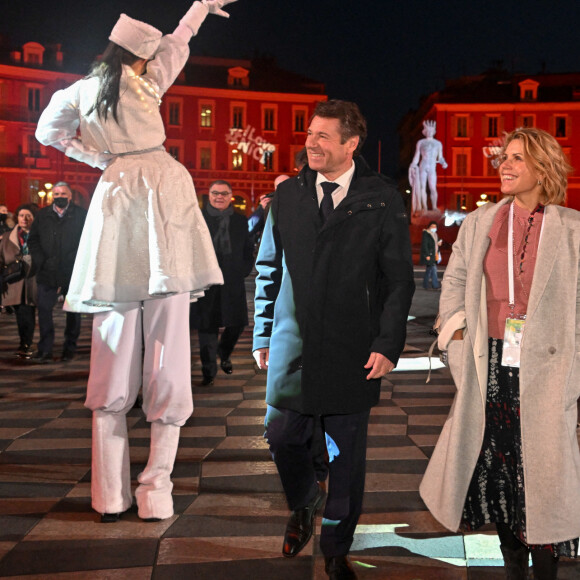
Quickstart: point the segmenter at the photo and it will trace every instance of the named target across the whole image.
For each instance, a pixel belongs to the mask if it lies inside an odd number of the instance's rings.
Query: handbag
[[[25,274],[24,267],[24,261],[17,259],[15,261],[9,264],[3,266],[0,272],[0,277],[4,284],[11,284],[19,281],[23,279]]]

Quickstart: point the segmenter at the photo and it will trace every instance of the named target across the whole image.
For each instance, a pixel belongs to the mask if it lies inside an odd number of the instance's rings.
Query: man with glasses
[[[191,327],[198,329],[203,376],[201,386],[211,386],[217,373],[217,356],[220,356],[220,366],[224,373],[232,375],[233,367],[230,356],[244,328],[248,323],[248,316],[245,285],[244,278],[248,276],[253,266],[253,251],[246,218],[235,212],[232,203],[232,189],[229,181],[218,180],[209,185],[209,202],[202,211],[211,235],[219,265],[224,277],[224,286],[212,286],[198,302],[192,304],[190,312]],[[220,327],[225,328],[217,341]]]

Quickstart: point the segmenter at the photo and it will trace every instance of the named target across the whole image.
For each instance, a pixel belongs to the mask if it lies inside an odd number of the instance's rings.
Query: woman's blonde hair
[[[517,139],[522,141],[526,159],[541,177],[542,193],[542,203],[547,204],[563,204],[566,198],[568,176],[573,170],[557,140],[546,131],[536,128],[517,128],[505,136],[504,151],[511,141]]]

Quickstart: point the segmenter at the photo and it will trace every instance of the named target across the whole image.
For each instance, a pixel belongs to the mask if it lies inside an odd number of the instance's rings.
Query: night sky
[[[521,2],[475,1],[381,0],[240,0],[226,7],[232,17],[228,20],[210,15],[191,45],[192,53],[235,58],[250,58],[256,54],[275,56],[280,66],[325,83],[329,97],[353,100],[359,104],[369,123],[369,139],[362,152],[372,166],[377,169],[377,142],[382,141],[382,172],[393,175],[397,168],[397,125],[408,110],[417,108],[422,96],[442,87],[445,79],[480,73],[500,61],[507,70],[524,73],[580,71],[580,45],[578,29],[580,22],[580,0],[528,0]],[[0,34],[15,44],[31,41],[63,44],[66,62],[74,60],[82,64],[81,70],[87,69],[94,56],[104,50],[109,32],[121,12],[150,23],[165,32],[171,32],[190,5],[188,1],[114,0],[48,0],[12,1],[3,5]]]

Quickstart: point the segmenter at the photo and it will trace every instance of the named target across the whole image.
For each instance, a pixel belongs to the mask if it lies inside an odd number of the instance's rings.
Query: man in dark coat
[[[356,104],[340,101],[319,102],[312,117],[306,142],[308,164],[297,177],[280,184],[274,197],[256,264],[258,271],[255,306],[254,355],[260,368],[268,368],[266,436],[281,478],[291,513],[284,538],[283,554],[290,558],[299,553],[311,537],[315,513],[325,497],[316,480],[310,449],[314,418],[322,416],[330,460],[329,487],[320,543],[330,579],[357,578],[347,558],[361,510],[365,476],[367,427],[371,408],[379,402],[381,378],[393,369],[404,347],[407,317],[414,289],[408,219],[401,196],[387,179],[370,170],[358,153],[366,135],[366,123]]]
[[[432,288],[437,290],[441,288],[437,273],[437,264],[439,260],[439,254],[442,241],[438,239],[437,232],[437,221],[431,221],[428,225],[427,229],[423,229],[420,256],[420,263],[426,266],[426,269],[423,281],[423,289],[429,289],[429,282],[431,282]]]
[[[30,361],[40,363],[52,362],[55,335],[53,317],[53,310],[60,296],[64,298],[68,290],[82,231],[87,214],[86,210],[72,202],[72,191],[67,183],[60,181],[52,189],[53,203],[38,212],[30,230],[28,244],[32,258],[32,274],[36,273],[38,294],[37,299],[38,318],[40,337],[38,349]],[[81,321],[79,313],[66,312],[65,338],[62,354],[62,361],[70,361],[75,356]]]
[[[223,273],[224,281],[223,286],[212,286],[201,299],[191,305],[190,318],[192,328],[198,328],[203,377],[201,386],[211,385],[217,372],[217,355],[221,358],[220,366],[227,375],[234,371],[230,356],[244,328],[248,323],[248,316],[245,285],[245,279],[253,268],[253,248],[250,237],[246,218],[235,212],[232,204],[232,188],[228,181],[218,180],[211,184],[209,190],[209,203],[202,211],[211,235],[219,265]],[[218,343],[219,327],[225,327],[222,333]]]

